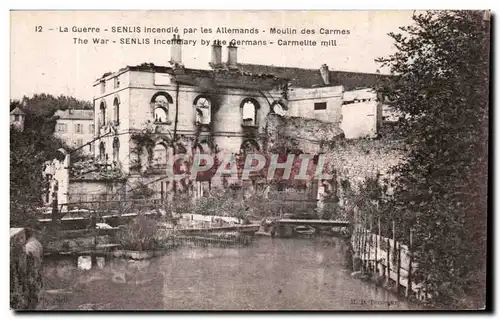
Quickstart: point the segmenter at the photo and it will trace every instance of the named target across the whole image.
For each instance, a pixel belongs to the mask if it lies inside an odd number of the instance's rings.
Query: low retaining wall
[[[38,303],[38,296],[42,286],[42,269],[43,249],[41,244],[33,237],[28,237],[24,228],[10,228],[10,303],[11,309],[18,310],[31,310],[35,309]]]

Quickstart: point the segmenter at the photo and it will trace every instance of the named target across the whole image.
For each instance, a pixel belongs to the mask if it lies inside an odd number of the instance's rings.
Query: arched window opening
[[[203,124],[205,125],[210,124],[211,120],[211,102],[208,98],[203,96],[199,96],[199,97],[195,99],[194,103],[196,111],[196,124],[198,125]]]
[[[168,121],[168,110],[162,107],[155,107],[154,114],[155,119],[155,123],[164,123]]]
[[[175,148],[175,154],[187,154],[187,150],[182,143],[177,143],[174,148]]]
[[[154,95],[151,102],[153,106],[154,114],[154,122],[157,123],[165,123],[169,122],[169,106],[172,102],[172,100],[170,96],[166,93],[161,92],[163,93],[158,93]]]
[[[161,143],[160,143],[155,146],[155,147],[153,151],[153,166],[157,168],[166,168],[167,164],[167,149],[165,145]]]
[[[120,110],[119,103],[120,105],[119,100],[117,96],[114,100],[113,105],[113,109],[115,125],[117,125],[119,122],[120,117],[119,116],[119,108]]]
[[[252,139],[248,139],[248,140],[243,141],[242,145],[241,143],[240,149],[242,153],[252,153],[256,152],[260,150],[260,146],[259,146],[258,142]]]
[[[247,126],[256,126],[257,124],[257,111],[259,107],[259,105],[257,101],[253,99],[244,99],[242,102],[241,106],[242,110],[242,125]]]
[[[103,127],[106,123],[106,105],[104,101],[102,101],[100,105],[100,114],[99,119],[100,123],[99,126]]]
[[[119,157],[119,153],[120,143],[118,137],[115,137],[113,141],[113,162],[116,162],[117,164]]]

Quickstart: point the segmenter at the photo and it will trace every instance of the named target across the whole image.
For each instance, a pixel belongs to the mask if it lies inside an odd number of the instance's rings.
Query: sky
[[[36,93],[64,94],[91,101],[93,97],[92,83],[107,71],[116,71],[124,66],[151,62],[157,65],[169,65],[170,55],[170,45],[152,44],[153,38],[165,40],[172,38],[172,34],[136,33],[111,33],[113,27],[140,27],[142,32],[147,27],[178,27],[181,38],[196,41],[196,46],[182,46],[183,63],[186,67],[206,69],[211,58],[211,47],[199,44],[201,40],[267,40],[268,46],[238,46],[238,62],[317,69],[324,63],[332,70],[338,70],[374,73],[378,70],[388,73],[373,60],[394,52],[393,40],[386,33],[397,32],[399,27],[411,24],[412,11],[51,11],[11,11],[10,94],[11,99],[17,99],[25,95],[30,96]],[[236,35],[215,33],[216,27],[241,28],[259,28],[259,34]],[[278,46],[278,40],[306,40],[317,41],[319,46]],[[270,28],[292,28],[298,30],[296,35],[270,35]],[[349,35],[333,35],[319,34],[320,28],[349,30]],[[150,44],[120,44],[120,38],[150,39]],[[100,33],[71,32],[73,27],[82,28],[100,27]],[[323,47],[319,45],[320,40],[337,40],[337,47]],[[110,39],[110,44],[99,45],[91,43],[93,38]],[[315,35],[301,35],[301,29],[315,29]],[[74,44],[74,37],[88,40],[89,44]],[[212,28],[213,34],[201,33],[202,28]],[[184,28],[197,28],[195,33],[184,33]],[[226,61],[227,52],[224,46],[222,56]],[[65,26],[70,32],[61,32]]]

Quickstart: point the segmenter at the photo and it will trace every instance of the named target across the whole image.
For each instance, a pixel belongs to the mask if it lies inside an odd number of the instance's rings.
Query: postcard
[[[490,11],[478,11],[70,11],[11,10],[10,19],[10,305],[12,310],[125,310],[258,311],[313,310],[330,311],[487,310],[487,247],[488,173],[490,50]]]

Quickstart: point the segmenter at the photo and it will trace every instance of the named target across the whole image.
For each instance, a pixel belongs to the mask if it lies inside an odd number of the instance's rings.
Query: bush
[[[203,197],[197,200],[194,204],[192,211],[193,214],[210,215],[215,215],[237,217],[243,217],[246,215],[248,207],[244,204],[243,200],[234,198],[232,192],[229,190],[213,189],[210,193],[208,197]]]
[[[139,251],[154,250],[159,248],[160,244],[157,238],[157,224],[156,220],[140,215],[128,224],[118,233],[118,241],[124,249],[129,250]]]

